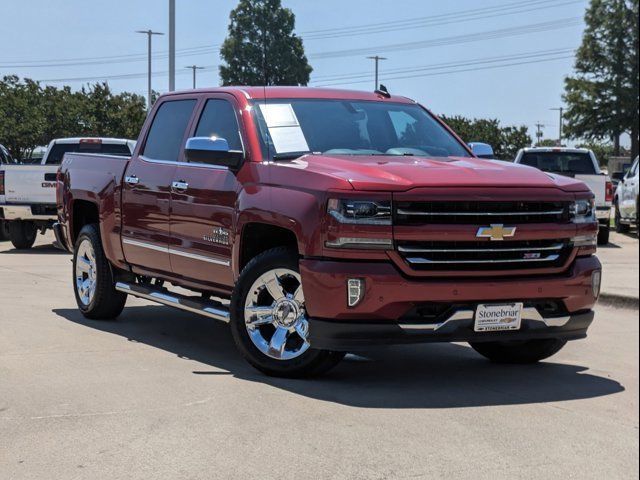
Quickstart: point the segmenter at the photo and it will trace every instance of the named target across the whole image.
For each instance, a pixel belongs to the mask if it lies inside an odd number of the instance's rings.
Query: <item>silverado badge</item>
[[[489,227],[480,227],[476,235],[477,238],[490,238],[491,241],[501,241],[506,238],[513,237],[516,231],[516,227],[505,227],[501,224],[493,224]]]
[[[230,231],[221,227],[214,227],[211,234],[207,234],[203,236],[203,239],[208,242],[224,245],[229,245]]]

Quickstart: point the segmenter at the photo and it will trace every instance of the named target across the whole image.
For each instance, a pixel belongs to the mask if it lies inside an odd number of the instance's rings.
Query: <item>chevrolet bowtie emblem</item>
[[[480,227],[476,235],[477,238],[489,238],[493,241],[501,241],[506,238],[513,237],[516,231],[516,227],[505,227],[501,224],[494,224],[489,227]]]

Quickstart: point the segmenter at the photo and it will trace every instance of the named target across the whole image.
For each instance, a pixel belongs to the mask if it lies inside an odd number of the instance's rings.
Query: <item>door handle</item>
[[[189,184],[183,180],[178,180],[180,181],[176,181],[172,182],[172,190],[182,193],[188,189]]]
[[[132,176],[127,176],[125,177],[125,181],[128,185],[133,186],[137,185],[140,181],[138,177],[135,175],[130,175]]]

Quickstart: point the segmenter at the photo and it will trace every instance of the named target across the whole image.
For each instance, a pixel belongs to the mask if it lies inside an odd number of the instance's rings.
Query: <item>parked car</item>
[[[629,231],[630,226],[635,224],[637,230],[639,223],[639,161],[637,156],[631,167],[620,182],[617,188],[614,199],[615,211],[615,222],[616,230],[620,233],[625,233]]]
[[[130,157],[136,142],[132,140],[109,138],[63,138],[54,140],[50,143],[44,156],[38,165],[0,165],[0,217],[9,220],[9,234],[12,244],[19,249],[29,249],[34,245],[38,231],[44,233],[57,219],[55,199],[56,173],[64,155],[70,152],[84,152],[94,154],[109,154]]]
[[[515,163],[531,166],[547,172],[575,178],[585,183],[595,193],[596,209],[596,215],[599,222],[598,245],[608,245],[610,234],[611,214],[614,192],[614,186],[608,175],[601,171],[596,156],[593,151],[587,149],[558,147],[545,148],[541,147],[521,149],[516,156]]]
[[[60,243],[73,252],[73,288],[80,312],[90,319],[113,319],[122,313],[128,294],[230,323],[236,346],[251,365],[270,375],[295,377],[319,374],[335,365],[347,352],[382,344],[464,341],[490,360],[517,363],[537,362],[558,352],[567,341],[585,337],[600,290],[601,266],[596,256],[597,227],[593,194],[583,182],[512,163],[479,159],[445,124],[413,100],[384,94],[322,89],[235,87],[166,94],[156,102],[145,123],[132,158],[67,154],[61,166],[57,191],[59,222],[54,229]],[[193,293],[185,295],[173,287],[184,287]]]

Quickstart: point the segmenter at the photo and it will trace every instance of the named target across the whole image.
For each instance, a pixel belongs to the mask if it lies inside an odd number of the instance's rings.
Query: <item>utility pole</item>
[[[189,66],[187,66],[184,68],[192,69],[192,88],[195,89],[196,87],[196,70],[200,70],[204,69],[204,67],[193,65]]]
[[[175,0],[169,0],[169,91],[175,91]]]
[[[375,81],[374,90],[377,90],[379,87],[379,61],[383,60],[387,60],[387,58],[376,55],[374,56],[365,57],[368,59],[374,60],[375,64]]]
[[[536,130],[537,145],[539,146],[541,142],[543,136],[542,127],[543,129],[545,125],[539,122],[535,124],[537,131]]]
[[[550,110],[559,112],[559,131],[558,142],[558,146],[562,146],[563,130],[563,107],[560,107],[556,108],[551,108]]]
[[[155,32],[150,29],[148,30],[144,30],[136,31],[136,33],[147,34],[148,52],[148,83],[147,87],[148,92],[147,97],[147,110],[151,110],[152,96],[152,83],[151,79],[152,75],[152,35],[165,35],[160,32]]]

